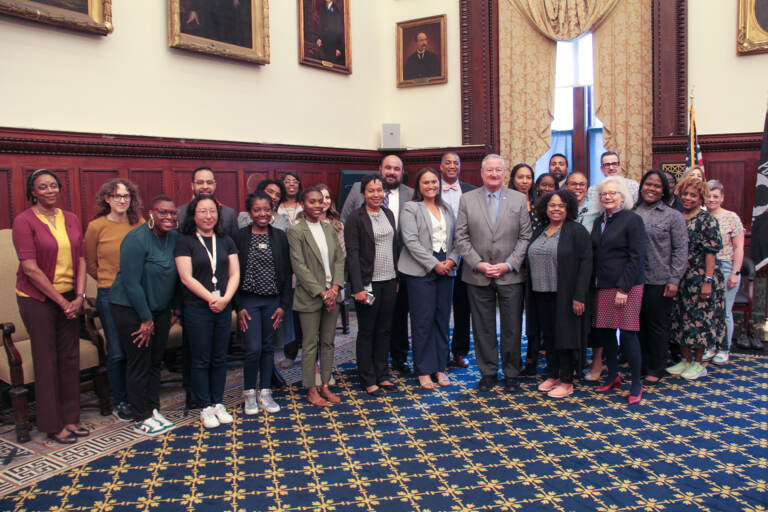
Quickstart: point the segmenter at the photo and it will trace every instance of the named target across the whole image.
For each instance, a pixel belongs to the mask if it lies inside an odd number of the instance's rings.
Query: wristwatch
[[[705,282],[708,283],[713,283],[714,280],[713,277],[709,276],[705,276]]]
[[[79,294],[76,295],[80,297],[84,300],[88,297],[86,297],[86,293],[81,293]]]

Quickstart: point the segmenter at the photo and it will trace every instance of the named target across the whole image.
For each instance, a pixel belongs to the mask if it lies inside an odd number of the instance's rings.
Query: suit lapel
[[[423,201],[419,203],[419,207],[423,218],[429,232],[430,237],[430,241],[433,235],[432,220],[432,215],[426,206]]]
[[[495,232],[495,227],[491,221],[489,213],[488,199],[487,195],[488,193],[485,187],[482,187],[481,192],[478,197],[479,208],[484,218],[488,225],[491,232]],[[497,220],[498,222],[498,215]]]
[[[308,245],[318,261],[322,267],[323,261],[322,256],[312,233],[309,228],[307,221],[303,219],[300,224],[304,232],[304,237]]]

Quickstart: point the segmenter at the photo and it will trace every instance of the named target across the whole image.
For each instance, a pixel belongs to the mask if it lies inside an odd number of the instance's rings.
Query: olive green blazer
[[[293,299],[293,310],[300,312],[315,312],[322,309],[323,303],[320,294],[326,290],[325,283],[325,272],[320,251],[309,228],[305,219],[300,219],[298,223],[289,229],[287,234],[290,251],[291,264],[296,280],[296,284]],[[330,223],[321,222],[325,234],[328,247],[332,278],[331,283],[339,286],[343,291],[344,283],[345,256],[339,243],[336,231]],[[342,302],[344,296],[340,292],[336,302]]]

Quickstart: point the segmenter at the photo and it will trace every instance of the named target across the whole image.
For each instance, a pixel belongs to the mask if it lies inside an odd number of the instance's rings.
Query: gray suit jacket
[[[364,199],[360,189],[360,182],[353,183],[353,185],[344,203],[340,217],[342,224],[345,224],[347,219],[351,212],[358,210],[364,203]],[[398,187],[399,195],[399,203],[397,223],[399,227],[399,215],[402,211],[405,203],[413,198],[414,189],[402,183]]]
[[[510,265],[514,270],[506,273],[495,281],[499,284],[505,285],[525,282],[521,270],[532,234],[526,198],[523,194],[505,187],[501,187],[500,200],[496,224],[492,228],[489,214],[485,187],[480,187],[461,196],[458,216],[455,231],[456,246],[463,259],[462,278],[465,283],[481,286],[488,286],[492,280],[473,269],[481,262],[496,264],[504,262]]]
[[[404,206],[400,215],[399,229],[402,242],[402,247],[397,265],[398,271],[409,276],[422,277],[429,273],[439,261],[433,256],[432,241],[432,215],[424,203],[420,201],[407,201]],[[458,263],[459,255],[454,243],[454,235],[455,221],[450,207],[441,208],[442,214],[445,219],[447,232],[446,247],[447,258]],[[455,275],[455,269],[451,275]]]
[[[296,284],[293,299],[293,310],[300,312],[313,312],[320,311],[323,307],[323,303],[319,293],[325,291],[325,271],[320,250],[309,228],[305,219],[300,219],[287,233],[292,268],[296,279]],[[331,223],[321,222],[328,246],[332,280],[331,284],[339,285],[341,290],[344,286],[344,279],[345,257],[338,240],[337,234]],[[337,302],[342,302],[343,298],[341,292],[337,297]]]
[[[233,238],[233,240],[239,229],[236,216],[236,215],[233,209],[223,204],[220,207],[221,217],[219,223],[225,234]],[[189,203],[180,206],[178,210],[179,212],[178,220],[180,225],[182,225],[188,213]]]

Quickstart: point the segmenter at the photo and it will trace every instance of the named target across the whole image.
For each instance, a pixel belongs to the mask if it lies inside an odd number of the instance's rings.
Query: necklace
[[[34,206],[34,210],[37,214],[46,218],[51,224],[55,226],[56,212],[54,211],[53,215],[49,215],[42,212],[38,206]]]

